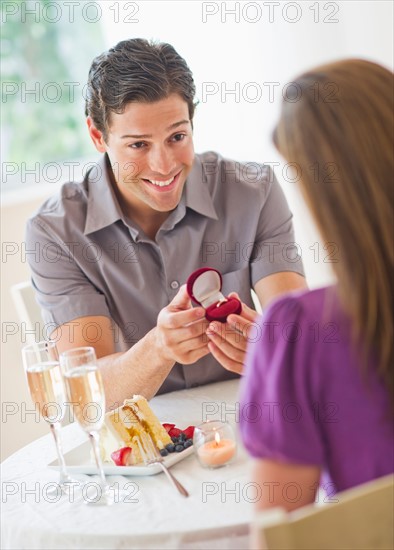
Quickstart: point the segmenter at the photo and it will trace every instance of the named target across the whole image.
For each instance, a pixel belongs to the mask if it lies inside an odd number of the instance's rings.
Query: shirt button
[[[175,280],[171,282],[170,285],[173,290],[175,290],[179,288],[179,282]]]

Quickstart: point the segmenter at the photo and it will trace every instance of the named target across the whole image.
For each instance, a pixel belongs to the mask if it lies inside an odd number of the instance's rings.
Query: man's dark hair
[[[191,71],[184,60],[169,43],[157,43],[142,39],[131,39],[120,42],[114,47],[98,56],[93,60],[89,73],[85,109],[85,115],[91,117],[96,128],[102,132],[105,140],[107,139],[111,112],[121,114],[129,102],[155,102],[166,98],[173,93],[179,94],[188,105],[189,117],[192,122],[196,103],[194,103],[195,87]]]

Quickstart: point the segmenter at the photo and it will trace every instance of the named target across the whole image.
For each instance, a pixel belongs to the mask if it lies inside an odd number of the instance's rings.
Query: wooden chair
[[[252,548],[271,550],[275,549],[298,550],[312,549],[316,550],[325,549],[329,550],[350,549],[377,550],[394,548],[394,475],[389,475],[340,493],[336,495],[337,503],[327,504],[321,506],[309,505],[289,513],[280,508],[259,512],[252,526]]]

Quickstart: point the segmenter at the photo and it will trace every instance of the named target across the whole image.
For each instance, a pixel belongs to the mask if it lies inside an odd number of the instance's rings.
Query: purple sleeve
[[[314,343],[307,333],[313,321],[303,318],[303,307],[296,297],[289,296],[274,303],[260,320],[258,329],[248,349],[245,372],[241,385],[241,404],[240,427],[243,441],[246,448],[252,456],[291,463],[323,465],[324,445],[318,424],[315,420],[314,405],[318,400],[319,377],[318,360],[319,345]]]

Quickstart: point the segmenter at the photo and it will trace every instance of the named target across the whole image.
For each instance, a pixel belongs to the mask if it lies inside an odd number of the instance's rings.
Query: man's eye
[[[185,137],[186,135],[182,133],[180,133],[175,135],[171,138],[175,141],[182,141]]]
[[[145,143],[143,142],[138,142],[134,143],[128,146],[131,148],[139,149],[144,147],[145,145]]]

